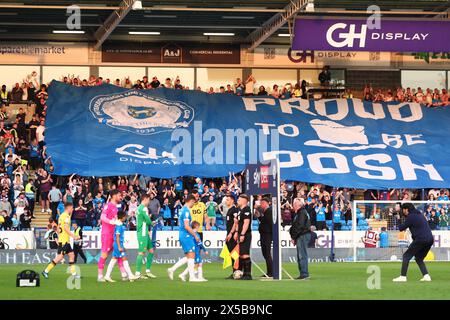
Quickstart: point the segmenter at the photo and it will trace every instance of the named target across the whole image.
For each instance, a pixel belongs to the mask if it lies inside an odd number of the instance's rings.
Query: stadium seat
[[[211,231],[218,231],[217,227],[216,226],[212,226],[211,229]]]
[[[172,229],[174,231],[179,231],[179,226],[173,226]]]
[[[162,231],[172,231],[172,227],[168,226],[163,226],[162,229]]]
[[[94,229],[90,226],[84,226],[82,230],[85,231],[91,231]]]

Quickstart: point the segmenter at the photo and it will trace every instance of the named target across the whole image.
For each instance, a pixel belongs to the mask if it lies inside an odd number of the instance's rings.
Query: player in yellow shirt
[[[70,231],[71,221],[71,217],[73,210],[73,203],[64,203],[65,210],[60,216],[58,220],[58,226],[57,230],[58,234],[58,244],[57,255],[55,259],[50,263],[42,273],[42,275],[47,279],[49,273],[57,264],[63,260],[66,253],[69,257],[69,261],[70,271],[73,276],[76,276],[76,272],[74,262],[74,254],[73,249],[70,243],[70,238],[73,238],[74,240],[78,240],[81,238]]]
[[[205,220],[205,225],[207,230],[211,229],[209,222],[209,218],[206,211],[206,205],[201,201],[200,200],[200,195],[197,190],[193,190],[191,194],[195,197],[196,201],[190,210],[191,212],[192,221],[197,221],[199,224],[198,234],[199,234],[202,241],[203,241],[203,226]]]

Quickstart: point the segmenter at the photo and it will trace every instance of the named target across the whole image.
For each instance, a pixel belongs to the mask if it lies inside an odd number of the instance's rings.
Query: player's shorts
[[[250,255],[251,244],[252,240],[251,238],[251,234],[249,234],[245,236],[245,238],[244,242],[240,243],[239,246],[239,251],[240,255]]]
[[[202,262],[202,257],[200,251],[200,250],[196,245],[195,254],[195,261],[194,259],[195,264],[201,264]]]
[[[195,247],[196,247],[195,243],[195,239],[191,236],[193,235],[187,235],[180,237],[179,241],[185,254],[193,252],[195,252]]]
[[[58,247],[57,252],[59,254],[67,254],[74,251],[70,243],[61,244],[63,243],[58,243]]]
[[[120,252],[116,246],[114,246],[113,253],[113,258],[120,259],[118,258],[123,258],[127,256],[125,251]]]
[[[101,250],[102,254],[104,252],[108,253],[112,251],[113,249],[114,242],[114,238],[113,235],[106,234],[102,234],[101,237]]]
[[[151,239],[149,235],[143,237],[142,236],[138,236],[137,238],[138,242],[138,252],[145,252],[153,248],[153,244]]]

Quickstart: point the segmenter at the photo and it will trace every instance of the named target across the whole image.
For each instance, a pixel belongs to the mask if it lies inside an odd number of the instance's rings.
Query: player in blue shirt
[[[208,253],[203,244],[200,240],[199,242],[196,242],[195,247],[195,267],[197,271],[196,272],[196,277],[199,281],[203,281],[204,282],[208,280],[203,277],[201,250],[202,251],[207,255]],[[200,225],[198,221],[193,221],[191,225],[191,227],[195,234],[200,238],[198,234],[198,230]],[[180,279],[184,282],[186,281],[186,277],[188,273],[188,268],[186,268],[179,276]]]
[[[114,238],[113,253],[112,258],[107,268],[106,274],[104,278],[106,282],[117,282],[111,278],[111,274],[116,263],[119,259],[123,262],[123,266],[130,282],[136,280],[130,268],[128,261],[126,252],[124,246],[124,240],[125,228],[124,223],[128,217],[124,211],[119,211],[117,214],[117,219],[123,223],[115,226],[114,234]]]
[[[188,267],[189,279],[190,282],[201,282],[195,276],[195,253],[196,243],[200,242],[200,238],[198,236],[191,227],[191,223],[192,219],[191,215],[190,210],[196,201],[196,198],[191,194],[186,198],[184,207],[181,210],[179,221],[179,241],[182,247],[185,257],[181,259],[170,268],[167,270],[169,278],[173,280],[174,273],[178,268],[187,263]]]

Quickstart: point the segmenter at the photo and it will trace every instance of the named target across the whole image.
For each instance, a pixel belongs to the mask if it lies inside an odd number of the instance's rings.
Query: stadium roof
[[[142,1],[142,9],[129,11],[105,38],[109,41],[158,41],[225,42],[251,44],[251,35],[273,16],[281,13],[286,6],[294,2],[305,4],[308,0],[202,0],[173,0],[155,1]],[[121,0],[95,0],[91,1],[55,0],[42,1],[36,0],[0,0],[0,40],[38,41],[83,41],[96,42],[99,38],[99,29],[120,4]],[[304,15],[318,15],[363,16],[368,6],[375,4],[381,8],[384,17],[398,17],[448,19],[450,0],[416,0],[410,1],[388,0],[384,1],[370,0],[314,0],[314,12],[305,12],[305,6],[295,14]],[[54,30],[67,30],[66,23],[67,18],[66,7],[75,4],[81,7],[81,27],[85,34],[76,34],[54,33]],[[271,36],[265,39],[265,43],[289,44],[289,37],[283,37],[278,34],[289,34],[289,24],[284,22],[281,28],[277,28]],[[130,34],[130,32],[159,32],[159,35]],[[220,35],[204,35],[204,33],[218,33],[233,34],[232,36]]]

